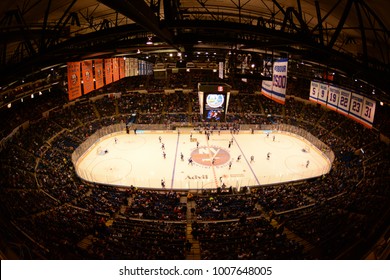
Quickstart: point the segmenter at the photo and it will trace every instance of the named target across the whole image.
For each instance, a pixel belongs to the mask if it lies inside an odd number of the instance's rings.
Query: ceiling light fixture
[[[152,39],[153,38],[148,36],[148,41],[145,43],[148,45],[153,45]]]

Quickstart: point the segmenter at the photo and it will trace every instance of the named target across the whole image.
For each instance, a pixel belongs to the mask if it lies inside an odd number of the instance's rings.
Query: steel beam
[[[342,15],[339,21],[339,23],[328,45],[328,47],[333,48],[334,45],[344,25],[349,13],[351,9],[352,3],[355,1],[353,0],[348,0],[348,1],[345,7]]]
[[[97,0],[100,2],[118,12],[131,19],[138,24],[157,36],[161,39],[173,46],[173,36],[171,32],[167,29],[160,26],[160,21],[155,15],[151,8],[142,0]]]
[[[319,37],[320,43],[323,47],[324,43],[323,33],[322,22],[321,13],[320,9],[319,2],[320,1],[316,0],[315,3],[317,18],[318,24],[317,24],[319,32]]]
[[[45,51],[47,46],[46,45],[45,38],[46,40],[47,23],[50,10],[51,6],[51,4],[52,0],[48,0],[47,7],[45,12],[43,25],[42,28],[41,37],[39,47],[39,52],[41,53]]]
[[[361,39],[363,55],[363,63],[367,64],[368,60],[367,43],[364,25],[361,12],[360,7],[358,2],[355,2],[355,6],[357,17],[358,17],[359,27],[361,34]]]

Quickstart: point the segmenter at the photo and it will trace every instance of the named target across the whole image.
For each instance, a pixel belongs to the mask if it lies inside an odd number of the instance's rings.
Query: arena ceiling
[[[390,44],[389,33],[390,19],[387,14],[390,10],[390,2],[385,0],[177,0],[1,0],[0,5],[0,67],[1,81],[6,82],[46,66],[68,61],[117,55],[136,55],[138,50],[145,54],[155,54],[156,61],[171,52],[181,52],[188,55],[187,60],[195,60],[194,53],[209,52],[216,55],[207,59],[224,60],[227,52],[282,56],[306,63],[322,65],[330,69],[336,69],[351,79],[361,79],[378,87],[386,98],[390,92],[390,87],[387,80],[390,74]],[[146,44],[147,39],[154,42],[150,45]]]

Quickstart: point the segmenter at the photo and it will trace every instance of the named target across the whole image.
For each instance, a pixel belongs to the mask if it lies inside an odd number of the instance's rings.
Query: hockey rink
[[[237,188],[264,185],[291,181],[320,176],[329,172],[331,163],[322,153],[298,136],[282,132],[262,131],[249,132],[244,130],[237,134],[232,134],[228,131],[214,132],[208,136],[198,131],[147,131],[138,130],[136,134],[117,133],[103,138],[90,149],[79,159],[75,168],[79,176],[88,181],[118,186],[131,186],[154,189],[191,190],[214,189],[218,187],[230,187]]]

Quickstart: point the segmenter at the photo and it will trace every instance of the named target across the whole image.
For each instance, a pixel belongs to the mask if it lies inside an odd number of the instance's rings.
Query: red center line
[[[214,177],[215,187],[218,188],[219,186],[218,187],[218,182],[215,169],[213,164],[212,163],[213,157],[212,157],[209,143],[207,134],[204,136],[206,137],[207,145],[209,151],[210,165],[211,165]]]

